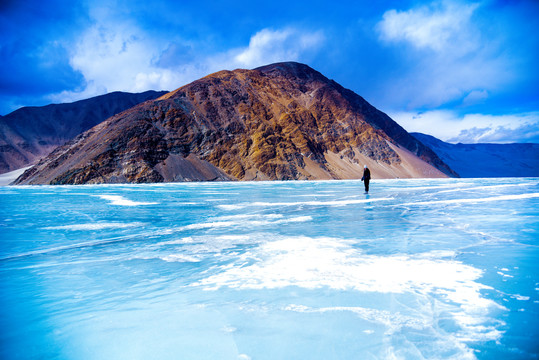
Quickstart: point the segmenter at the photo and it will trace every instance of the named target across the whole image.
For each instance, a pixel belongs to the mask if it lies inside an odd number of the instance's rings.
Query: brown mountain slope
[[[62,184],[212,180],[322,179],[361,178],[364,163],[368,164],[374,177],[427,177],[455,175],[432,151],[420,143],[386,115],[377,110],[356,94],[343,88],[306,65],[295,63],[279,63],[252,70],[221,71],[203,78],[152,101],[148,101],[113,117],[82,134],[66,145],[57,149],[18,179],[18,184]]]
[[[111,116],[134,106],[144,101],[157,98],[167,92],[148,91],[143,93],[133,93],[115,92],[71,103],[55,104],[39,107],[24,107],[0,118],[0,173],[12,171],[35,163],[42,157],[50,153],[53,149],[103,121]]]

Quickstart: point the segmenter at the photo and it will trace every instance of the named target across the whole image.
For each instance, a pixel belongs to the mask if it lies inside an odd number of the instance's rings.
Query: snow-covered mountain
[[[462,177],[535,177],[539,176],[539,144],[533,143],[495,144],[452,144],[444,142],[432,136],[420,133],[410,133],[416,138],[435,152],[439,157]]]

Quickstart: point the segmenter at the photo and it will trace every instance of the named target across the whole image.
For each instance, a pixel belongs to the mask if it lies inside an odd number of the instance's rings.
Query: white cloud
[[[238,68],[251,68],[281,61],[301,61],[316,53],[324,40],[322,32],[311,33],[292,28],[277,30],[263,29],[252,36],[247,47],[237,48],[203,57],[188,56],[192,46],[170,42],[161,41],[151,38],[136,26],[126,23],[101,23],[87,29],[78,40],[72,50],[70,61],[71,66],[82,74],[86,82],[84,88],[77,91],[64,92],[51,96],[52,101],[73,101],[115,91],[141,92],[147,90],[172,90],[213,72],[226,69],[231,70]]]
[[[443,141],[454,143],[502,143],[525,142],[539,142],[539,112],[504,115],[469,114],[462,116],[448,110],[437,110],[420,113],[416,112],[396,112],[387,114],[409,132],[419,132],[431,135]]]
[[[465,107],[485,98],[489,92],[495,92],[515,78],[510,54],[503,51],[500,39],[476,22],[474,16],[481,8],[479,4],[445,0],[404,11],[388,10],[376,26],[381,40],[388,45],[403,44],[407,47],[401,60],[407,67],[405,71],[390,81],[387,99],[392,99],[393,103],[407,108],[428,107],[436,107],[450,102],[461,101]]]
[[[155,58],[163,49],[163,44],[151,40],[138,28],[128,24],[114,23],[112,24],[97,24],[85,31],[77,41],[71,52],[70,63],[73,69],[80,72],[86,81],[84,88],[73,92],[65,92],[55,95],[57,100],[64,101],[86,98],[114,91],[121,91],[138,92],[151,89],[158,90],[173,88],[182,78],[166,69],[159,69],[152,65]]]
[[[234,61],[243,66],[251,68],[281,61],[297,61],[306,53],[316,51],[324,40],[324,37],[321,32],[309,33],[305,33],[295,29],[288,28],[283,30],[277,30],[263,29],[250,38],[249,46],[234,57]]]
[[[435,2],[430,5],[402,12],[398,12],[394,9],[386,12],[383,16],[383,21],[379,23],[379,30],[383,38],[388,41],[406,41],[418,48],[428,48],[435,51],[445,52],[448,47],[459,52],[473,50],[478,45],[474,43],[475,30],[469,20],[479,4],[461,4],[445,1],[443,2]]]

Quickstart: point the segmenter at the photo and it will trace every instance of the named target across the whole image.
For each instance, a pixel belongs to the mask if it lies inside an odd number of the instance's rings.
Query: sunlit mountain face
[[[214,180],[308,180],[361,178],[364,165],[368,165],[373,175],[379,178],[442,177],[457,175],[435,153],[409,134],[388,116],[375,108],[357,94],[343,87],[306,65],[293,62],[273,64],[252,70],[219,71],[169,93],[155,100],[143,103],[111,118],[82,134],[64,146],[57,149],[19,179],[19,184],[139,183]]]

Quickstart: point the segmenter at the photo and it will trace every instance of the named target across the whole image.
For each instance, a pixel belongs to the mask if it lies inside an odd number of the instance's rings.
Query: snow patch
[[[125,198],[125,197],[118,195],[95,195],[98,197],[102,199],[110,201],[111,206],[112,205],[125,206],[131,206],[152,205],[157,204],[159,203],[153,202],[139,202],[130,200]]]
[[[202,261],[199,258],[192,256],[181,254],[172,254],[165,256],[161,257],[161,259],[167,262],[198,262]]]
[[[303,236],[285,237],[262,243],[256,248],[242,254],[237,262],[221,267],[219,272],[204,279],[194,285],[203,287],[207,290],[216,290],[222,287],[241,289],[275,289],[293,286],[308,289],[319,289],[325,287],[336,290],[365,292],[392,293],[414,293],[437,297],[449,307],[454,320],[461,327],[460,336],[466,340],[497,340],[501,334],[494,326],[485,325],[486,317],[492,308],[505,309],[493,301],[482,296],[480,291],[491,288],[476,281],[482,276],[483,271],[454,260],[447,260],[453,255],[448,251],[423,253],[415,255],[398,255],[382,256],[366,254],[352,246],[349,240],[330,238],[314,238]],[[381,318],[387,319],[387,323],[405,322],[410,326],[427,326],[418,319],[397,318],[384,312],[376,312],[353,308],[323,308],[316,311],[351,311],[360,314],[363,318],[375,316],[378,322]],[[312,309],[291,306],[288,310],[308,312],[312,312]]]

